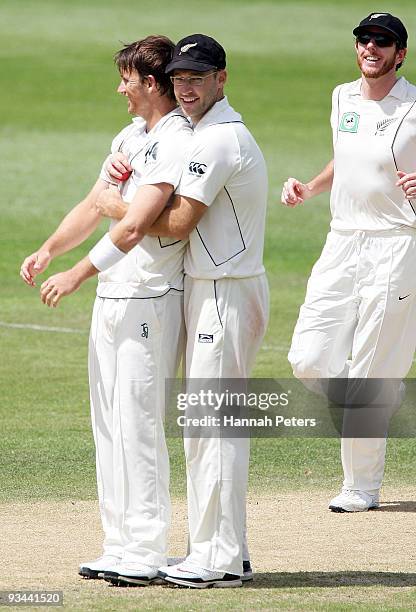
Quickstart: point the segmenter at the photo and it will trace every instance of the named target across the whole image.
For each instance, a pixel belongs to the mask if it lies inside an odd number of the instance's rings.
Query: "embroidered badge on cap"
[[[191,48],[197,46],[198,43],[189,43],[191,44],[187,44],[181,47],[179,55],[186,52]]]

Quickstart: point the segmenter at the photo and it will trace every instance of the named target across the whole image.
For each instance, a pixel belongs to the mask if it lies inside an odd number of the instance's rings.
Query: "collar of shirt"
[[[138,116],[134,117],[132,120],[136,128],[141,131],[152,135],[160,131],[165,124],[171,117],[176,116],[180,116],[187,120],[180,107],[178,106],[168,113],[161,118],[153,127],[148,133],[146,130],[146,121],[142,117]]]
[[[408,81],[403,77],[399,77],[395,84],[389,92],[384,99],[389,97],[393,97],[402,100],[407,100]],[[362,79],[360,78],[350,84],[350,88],[348,94],[351,96],[361,96],[361,87]]]
[[[229,104],[226,96],[214,104],[211,108],[194,127],[194,131],[198,131],[212,125],[224,123],[243,122],[241,115],[234,110]]]
[[[145,131],[146,129],[146,124],[145,120],[141,117],[139,116],[137,116],[133,118],[132,121],[136,129],[137,129],[140,131]]]

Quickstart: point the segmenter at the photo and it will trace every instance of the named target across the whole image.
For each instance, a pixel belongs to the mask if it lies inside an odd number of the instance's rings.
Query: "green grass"
[[[327,572],[299,572],[294,573],[267,573],[258,575],[255,584],[226,592],[222,590],[197,591],[164,589],[156,587],[152,588],[152,603],[149,607],[148,589],[137,589],[123,590],[123,610],[162,610],[177,611],[190,610],[200,612],[206,611],[235,610],[249,611],[258,610],[277,610],[329,612],[389,612],[414,609],[416,602],[415,577],[385,572]],[[104,603],[100,597],[101,585],[84,584],[85,588],[79,590],[67,589],[64,595],[65,605],[78,610],[101,610],[111,611],[119,609],[120,590],[109,592]],[[112,590],[104,587],[107,592]]]
[[[291,174],[306,180],[319,171],[332,155],[329,116],[331,90],[337,83],[357,78],[350,29],[374,7],[372,2],[352,0],[347,4],[321,0],[294,2],[239,0],[203,3],[125,0],[119,3],[108,0],[2,0],[0,29],[2,37],[1,56],[0,142],[2,153],[0,176],[2,185],[0,243],[1,304],[0,322],[72,328],[80,332],[71,334],[0,327],[0,417],[2,421],[0,448],[0,502],[39,499],[92,499],[96,497],[93,442],[90,430],[86,365],[87,338],[95,282],[91,281],[53,312],[41,305],[36,291],[25,287],[18,277],[19,263],[49,235],[65,212],[86,193],[96,177],[113,135],[128,122],[124,100],[114,94],[118,78],[112,63],[113,53],[124,43],[158,31],[177,39],[193,31],[203,31],[221,40],[228,52],[229,80],[227,91],[230,102],[241,112],[265,153],[271,179],[265,255],[271,290],[271,323],[253,374],[258,377],[291,377],[286,355],[311,266],[319,254],[329,223],[327,196],[291,211],[278,205],[282,181]],[[338,441],[331,439],[253,439],[249,486],[254,491],[339,487],[341,476]],[[273,579],[264,581],[271,588],[244,590],[244,594],[205,593],[197,602],[191,594],[184,599],[192,609],[220,608],[263,609],[361,609],[361,601],[367,600],[366,609],[392,610],[378,592],[377,580],[350,597],[341,589],[324,589],[318,584],[300,587]],[[386,484],[413,484],[416,463],[415,440],[389,441]],[[173,495],[184,495],[184,471],[180,439],[170,439]],[[410,33],[416,30],[416,16],[412,0],[390,3],[382,0],[376,10],[393,10],[404,19]],[[53,263],[49,272],[64,269],[83,256],[102,229],[87,244]],[[88,594],[72,594],[72,603],[80,609],[115,609],[99,597],[93,606]],[[416,80],[416,56],[411,48],[404,72],[409,80]],[[415,604],[414,594],[402,592],[403,609]],[[153,604],[167,609],[167,598],[162,593]],[[169,609],[179,609],[181,598],[174,594]],[[129,594],[123,601],[127,610],[132,599]]]

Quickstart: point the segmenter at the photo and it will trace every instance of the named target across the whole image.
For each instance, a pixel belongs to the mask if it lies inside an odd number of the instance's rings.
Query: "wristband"
[[[110,237],[109,233],[106,233],[103,237],[90,251],[88,256],[92,264],[101,272],[114,265],[124,258],[126,254],[117,247],[115,246]]]

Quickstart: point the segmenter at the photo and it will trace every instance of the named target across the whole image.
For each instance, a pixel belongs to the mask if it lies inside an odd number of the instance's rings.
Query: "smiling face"
[[[223,90],[226,79],[226,70],[214,71],[198,72],[190,70],[175,70],[173,76],[184,80],[182,83],[174,82],[175,95],[185,114],[190,117],[195,125],[211,107],[219,100],[223,98]],[[202,80],[202,83],[196,83],[192,79]]]
[[[127,97],[128,101],[128,110],[129,114],[136,115],[145,116],[148,105],[147,98],[145,94],[146,90],[146,86],[137,71],[133,69],[130,71],[121,71],[121,81],[117,89],[117,92]]]
[[[379,47],[373,38],[366,44],[356,41],[357,63],[364,77],[369,78],[378,78],[389,73],[395,74],[396,66],[403,62],[407,49],[398,49],[395,41],[391,46],[383,47]],[[383,28],[376,27],[365,29],[365,33],[382,34],[389,35]]]

